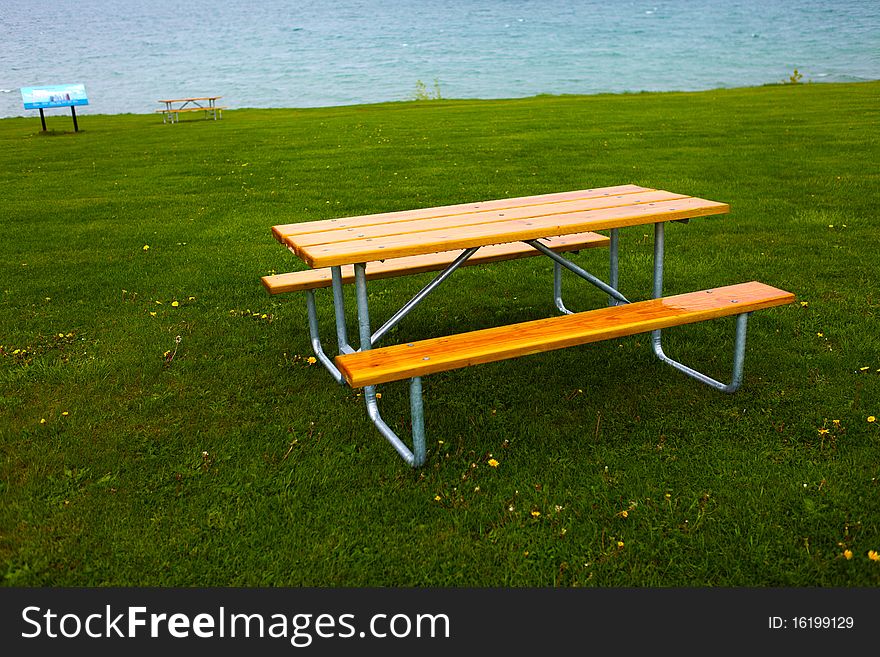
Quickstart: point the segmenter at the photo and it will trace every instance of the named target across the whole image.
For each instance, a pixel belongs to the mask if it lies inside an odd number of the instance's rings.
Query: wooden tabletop
[[[671,192],[630,185],[617,186],[448,206],[274,226],[273,235],[313,268],[342,265],[563,235],[578,232],[600,230],[727,213],[730,207],[726,204]]]
[[[213,96],[209,97],[197,97],[189,98],[169,99],[159,100],[156,102],[163,103],[188,102],[204,100],[215,100],[223,97],[221,96]]]

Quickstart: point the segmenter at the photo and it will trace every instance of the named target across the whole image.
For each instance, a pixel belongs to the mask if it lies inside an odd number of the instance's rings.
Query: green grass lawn
[[[167,126],[155,115],[81,115],[78,134],[62,111],[47,117],[50,132],[42,134],[38,116],[0,120],[0,179],[3,240],[0,319],[0,571],[8,586],[813,586],[877,586],[880,578],[880,496],[880,394],[880,279],[878,275],[880,184],[880,83],[783,85],[707,92],[534,98],[498,101],[429,101],[306,110],[228,110],[220,122],[193,117]],[[794,292],[799,302],[751,316],[743,389],[733,395],[720,394],[658,363],[644,335],[429,376],[424,381],[429,454],[423,469],[410,470],[370,425],[358,393],[335,385],[320,365],[311,365],[304,300],[268,297],[259,276],[302,266],[270,236],[274,224],[626,183],[666,189],[729,203],[732,213],[667,229],[666,292],[671,294],[757,279]],[[552,264],[532,258],[461,271],[389,336],[423,337],[552,315]],[[666,331],[667,353],[724,380],[729,376],[734,321],[726,319]],[[652,241],[643,227],[621,231],[621,290],[631,299],[649,298]],[[369,284],[378,322],[430,279],[426,275]],[[408,411],[406,383],[381,386],[383,416],[405,434]],[[567,277],[566,302],[575,310],[605,304],[600,292]],[[574,259],[604,277],[607,250],[590,250]],[[318,293],[328,338],[333,330],[330,295]]]

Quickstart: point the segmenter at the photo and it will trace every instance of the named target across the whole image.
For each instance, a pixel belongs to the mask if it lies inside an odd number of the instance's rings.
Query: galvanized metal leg
[[[344,302],[344,294],[342,280],[341,267],[335,265],[331,270],[332,291],[333,297],[339,354],[351,353],[355,350],[349,345]]]
[[[360,351],[370,350],[371,346],[371,334],[365,271],[365,263],[354,264],[358,324],[360,344]]]
[[[573,314],[573,312],[565,307],[562,297],[562,265],[554,260],[554,303],[559,311],[565,314]]]
[[[308,318],[311,345],[317,359],[326,368],[337,383],[344,384],[345,380],[341,373],[330,358],[324,352],[319,335],[319,328],[316,309],[315,299],[313,290],[306,290],[306,294]]]
[[[653,351],[661,361],[689,376],[722,392],[732,393],[739,389],[742,383],[746,340],[747,322],[750,313],[742,313],[736,316],[736,329],[732,377],[730,384],[725,384],[666,356],[661,346],[661,330],[653,331],[651,336]]]
[[[618,271],[619,253],[619,229],[615,228],[610,230],[610,241],[609,286],[615,290],[619,287],[618,283],[619,279]],[[566,315],[574,313],[565,306],[562,297],[562,264],[554,259],[554,302],[558,310]],[[609,293],[608,305],[612,306],[624,303]]]
[[[726,393],[734,393],[742,384],[746,340],[747,324],[749,313],[742,313],[736,316],[736,328],[732,377],[730,384],[725,384],[669,357],[664,353],[662,346],[662,330],[651,331],[652,348],[655,354],[660,360],[687,375],[709,386]],[[661,298],[663,294],[663,264],[665,241],[665,232],[663,222],[657,222],[655,226],[654,255],[653,298]]]
[[[410,380],[411,421],[413,438],[413,459],[410,465],[417,467],[423,465],[426,457],[426,451],[424,421],[423,405],[422,400],[422,386],[420,377],[415,377]]]
[[[654,246],[653,263],[654,267],[653,276],[653,298],[661,298],[663,294],[663,272],[665,244],[665,230],[663,221],[654,224]]]
[[[619,289],[619,274],[618,270],[619,256],[619,229],[613,228],[610,232],[609,269],[609,286],[615,289]],[[608,305],[618,305],[621,303],[611,295],[609,295]]]
[[[525,242],[543,254],[548,256],[557,264],[568,269],[589,282],[622,303],[629,303],[629,301],[617,290],[607,284],[577,265],[554,251],[537,240],[526,240]],[[555,284],[557,279],[555,274]]]
[[[410,394],[413,441],[413,450],[409,449],[393,430],[385,423],[379,412],[376,395],[375,386],[368,386],[363,389],[368,415],[381,434],[385,437],[407,464],[413,467],[422,466],[426,455],[421,380],[418,376],[410,380]],[[361,263],[354,266],[360,342],[361,351],[370,350],[372,345],[365,273],[365,265]]]

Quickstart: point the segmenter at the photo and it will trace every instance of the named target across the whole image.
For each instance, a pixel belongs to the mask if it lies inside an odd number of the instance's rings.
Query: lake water
[[[407,100],[415,95],[418,81],[447,98],[506,98],[548,94],[690,90],[759,85],[787,80],[797,68],[805,81],[856,81],[880,78],[880,3],[876,0],[580,0],[258,0],[250,2],[219,0],[3,0],[0,6],[0,117],[38,114],[23,108],[19,87],[84,82],[91,103],[77,113],[150,113],[160,98],[220,94],[228,107],[311,107]]]

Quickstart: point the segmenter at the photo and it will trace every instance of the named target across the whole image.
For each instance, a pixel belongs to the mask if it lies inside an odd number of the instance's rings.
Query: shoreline
[[[315,111],[321,110],[363,108],[417,104],[422,105],[441,103],[515,102],[542,99],[566,99],[612,97],[625,97],[655,95],[720,93],[783,87],[800,87],[833,85],[840,86],[880,83],[880,78],[848,81],[820,81],[810,80],[793,83],[784,81],[766,83],[759,85],[727,86],[695,90],[671,90],[613,91],[580,94],[564,93],[542,93],[529,95],[493,98],[470,97],[454,98],[417,98],[395,99],[372,102],[331,105],[305,106],[252,106],[230,107],[224,111],[254,110]],[[93,112],[89,110],[90,105],[77,107],[77,116],[156,116],[154,111],[134,112]],[[32,114],[23,114],[0,116],[0,121],[11,119],[30,119],[39,115],[38,110],[21,110]],[[46,116],[70,116],[69,107],[44,109]]]

